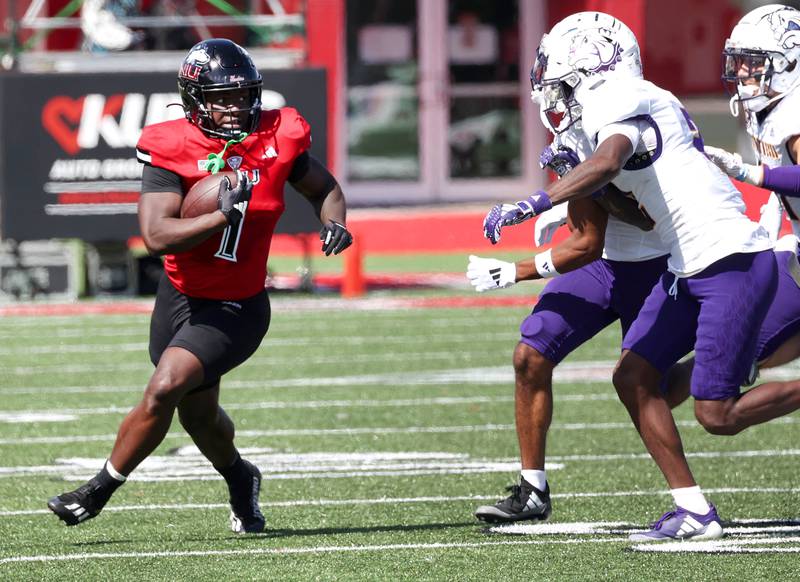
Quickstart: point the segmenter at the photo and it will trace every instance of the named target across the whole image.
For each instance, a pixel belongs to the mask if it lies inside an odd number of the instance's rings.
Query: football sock
[[[121,482],[125,482],[127,478],[125,475],[123,475],[116,470],[111,463],[110,460],[106,460],[105,469],[110,476],[114,479]]]
[[[249,480],[250,474],[247,467],[237,450],[235,461],[232,464],[225,468],[214,467],[223,477],[229,485],[241,483],[244,480]]]
[[[697,514],[705,515],[710,511],[710,507],[703,494],[699,486],[674,489],[670,491],[677,506]]]
[[[541,491],[544,491],[546,487],[546,470],[528,469],[521,470],[521,475],[523,479]]]
[[[111,496],[125,481],[125,477],[118,473],[108,461],[94,478],[99,487],[93,494],[96,503],[101,507],[109,500]],[[121,481],[118,477],[122,477]]]

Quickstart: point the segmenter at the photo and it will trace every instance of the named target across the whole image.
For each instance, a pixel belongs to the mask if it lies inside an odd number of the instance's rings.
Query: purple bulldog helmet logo
[[[622,61],[622,49],[618,43],[601,34],[587,34],[575,37],[570,47],[569,62],[572,67],[591,73],[597,73],[609,71],[613,71],[618,63]]]

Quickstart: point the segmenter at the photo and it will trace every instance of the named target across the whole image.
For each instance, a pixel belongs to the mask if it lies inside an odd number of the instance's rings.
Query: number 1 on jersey
[[[223,231],[220,246],[214,257],[233,262],[237,262],[236,252],[245,220],[248,202],[244,201],[234,206],[241,212],[242,217],[235,226],[230,225]]]

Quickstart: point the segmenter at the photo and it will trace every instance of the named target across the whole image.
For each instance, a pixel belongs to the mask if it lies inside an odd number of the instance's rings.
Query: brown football
[[[185,196],[181,205],[180,214],[180,218],[191,218],[216,211],[218,208],[218,203],[219,185],[221,180],[226,177],[229,179],[232,187],[237,184],[237,174],[234,172],[220,172],[216,174],[211,174],[199,180],[193,185]]]

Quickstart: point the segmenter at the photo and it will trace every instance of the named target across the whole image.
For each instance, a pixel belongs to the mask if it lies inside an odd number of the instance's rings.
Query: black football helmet
[[[178,76],[178,84],[186,119],[197,126],[208,135],[224,139],[234,139],[244,132],[251,133],[257,126],[261,109],[262,78],[246,50],[230,40],[218,38],[206,40],[197,44],[191,49],[181,65]],[[249,89],[249,98],[246,107],[230,107],[230,112],[237,114],[247,113],[246,121],[237,129],[221,127],[215,123],[208,105],[208,99],[215,92],[228,91],[237,89]]]

